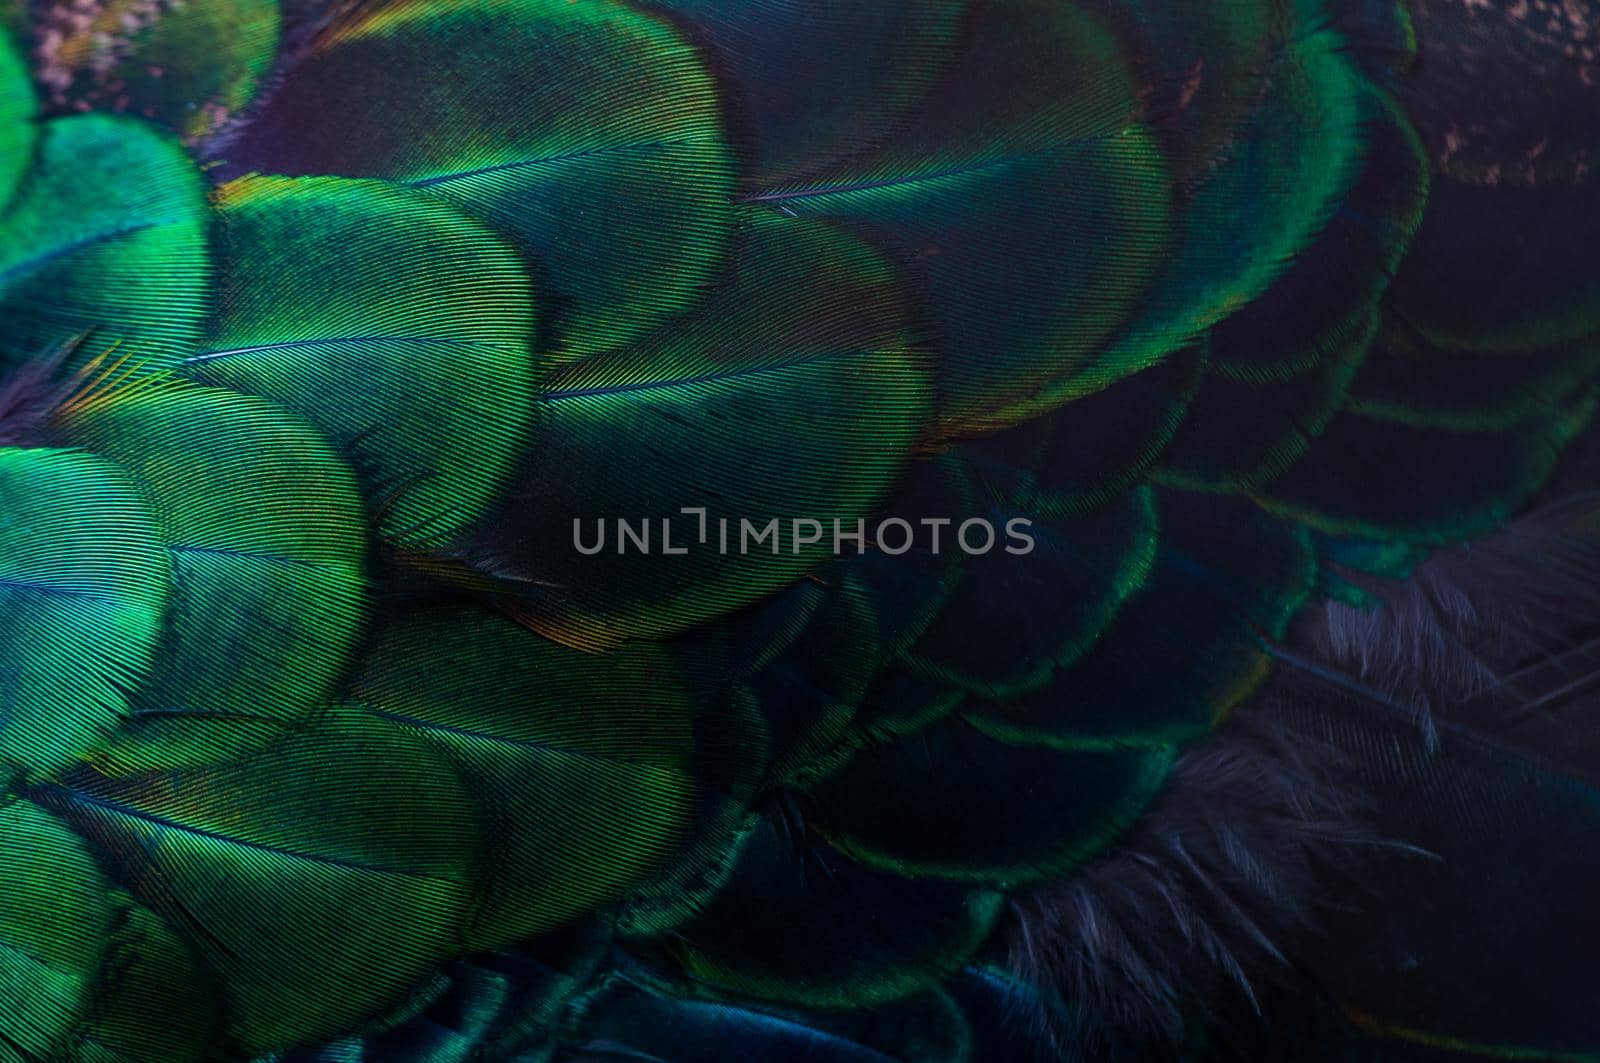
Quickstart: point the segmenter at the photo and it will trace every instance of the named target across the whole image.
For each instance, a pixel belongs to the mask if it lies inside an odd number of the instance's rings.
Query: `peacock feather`
[[[1600,751],[1592,716],[1600,554],[1593,414],[1600,383],[1600,7],[1564,0],[0,0],[0,1062],[887,1061],[1600,1059],[1592,962]]]

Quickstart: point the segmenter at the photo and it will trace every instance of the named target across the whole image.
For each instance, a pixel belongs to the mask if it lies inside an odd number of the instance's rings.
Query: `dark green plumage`
[[[365,614],[365,531],[351,471],[322,438],[278,407],[252,397],[173,381],[90,393],[64,406],[56,426],[59,441],[93,451],[121,466],[147,505],[162,547],[161,572],[172,580],[159,653],[130,699],[125,725],[107,741],[101,760],[121,771],[213,763],[277,737],[307,716],[328,695],[358,637]]]
[[[0,359],[13,368],[62,344],[89,335],[96,350],[116,347],[120,354],[143,366],[166,366],[193,346],[209,308],[209,268],[205,237],[207,221],[201,177],[176,143],[152,128],[127,119],[89,113],[40,125],[30,164],[6,206],[0,233],[0,302],[5,322],[0,335]]]
[[[5,615],[0,644],[11,676],[4,693],[0,751],[9,772],[24,779],[58,772],[105,745],[129,710],[128,690],[136,688],[153,667],[172,590],[172,573],[154,520],[125,474],[104,460],[73,450],[8,448],[0,453],[0,557],[0,605]]]
[[[0,1060],[937,1059],[1224,1057],[1208,970],[1254,985],[1226,935],[1281,957],[1271,918],[1234,898],[1258,889],[1296,919],[1329,882],[1300,869],[1363,834],[1345,821],[1422,778],[1327,718],[1327,688],[1400,714],[1430,698],[1348,663],[1364,623],[1413,621],[1395,602],[1427,592],[1452,624],[1494,610],[1423,580],[1452,548],[1517,529],[1551,482],[1592,491],[1586,452],[1600,352],[1593,18],[1432,0],[880,0],[0,0],[0,832]],[[1304,951],[1327,981],[1330,1045],[1355,1035],[1336,1005],[1359,1003],[1362,1029],[1429,1045],[1527,1043],[1526,1022],[1478,1022],[1468,1002],[1410,1016],[1350,987],[1349,957]],[[1593,567],[1563,546],[1515,556],[1569,575],[1572,588],[1494,616],[1572,645],[1594,627]],[[1371,794],[1314,793],[1327,747],[1340,747]],[[1238,748],[1289,689],[1265,765]],[[1419,830],[1450,857],[1449,817],[1412,794]],[[1450,656],[1426,631],[1412,670],[1430,678]],[[1418,969],[1456,954],[1424,919]],[[1600,1049],[1553,1024],[1551,1050]],[[1131,925],[1116,916],[1157,881]],[[1573,519],[1582,559],[1596,527]]]
[[[156,771],[114,780],[87,768],[29,795],[89,839],[127,888],[194,946],[211,977],[222,980],[225,1034],[234,1051],[259,1053],[294,1041],[331,1038],[370,1015],[398,1005],[432,966],[461,948],[463,919],[472,906],[480,849],[475,839],[478,814],[462,777],[421,738],[365,716],[342,714],[272,746],[203,768]],[[362,794],[381,802],[382,818]]]
[[[562,311],[553,315],[547,351],[568,357],[632,342],[673,315],[692,308],[695,294],[720,265],[732,227],[732,167],[713,80],[686,40],[663,21],[617,5],[544,0],[495,0],[468,7],[422,1],[371,5],[372,13],[329,28],[226,155],[233,166],[276,173],[382,178],[446,200],[505,234],[535,261],[539,293]],[[327,107],[354,82],[363,88],[343,106]],[[429,135],[409,134],[419,124]]]
[[[48,813],[27,802],[13,802],[0,811],[0,848],[11,871],[0,890],[0,958],[0,995],[8,1019],[2,1049],[13,1058],[41,1058],[61,1044],[85,1011],[86,992],[106,950],[112,918],[108,884],[100,874],[88,844]]]
[[[437,610],[397,618],[386,627],[354,682],[349,697],[361,708],[428,741],[458,767],[498,840],[479,872],[484,891],[466,937],[473,952],[502,949],[552,929],[620,897],[659,866],[686,835],[698,785],[691,772],[693,706],[688,685],[665,652],[642,644],[600,659],[550,642],[498,615],[462,609]],[[529,698],[506,699],[506,690],[528,690]]]
[[[178,373],[201,383],[261,396],[298,414],[351,454],[383,541],[399,551],[420,550],[451,543],[483,516],[530,444],[533,415],[532,388],[541,364],[532,347],[535,325],[532,285],[516,248],[448,204],[378,182],[322,178],[256,178],[231,182],[216,191],[220,309],[205,340],[179,364]]]
[[[912,348],[903,304],[890,267],[866,245],[820,223],[753,217],[721,290],[673,328],[638,343],[593,354],[546,376],[535,400],[533,443],[503,505],[466,553],[490,572],[502,571],[539,630],[578,645],[603,645],[621,638],[669,635],[752,602],[799,577],[831,551],[831,520],[850,526],[872,513],[927,428],[931,385],[926,360]],[[829,520],[827,542],[798,543],[795,520]],[[615,475],[641,453],[655,456],[655,471],[642,481]],[[626,521],[636,538],[624,540],[617,521]],[[661,523],[669,518],[677,525],[675,538]],[[722,550],[725,521],[732,545]],[[690,552],[663,560],[668,549]],[[780,422],[793,431],[770,432]]]

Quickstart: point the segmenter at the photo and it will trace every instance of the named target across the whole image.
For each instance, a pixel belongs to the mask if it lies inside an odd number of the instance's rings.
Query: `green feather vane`
[[[115,467],[90,455],[70,450],[0,448],[0,653],[10,672],[0,697],[0,754],[11,773],[30,778],[61,770],[108,744],[130,708],[127,695],[152,668],[172,587],[173,572],[153,516],[130,481]]]
[[[630,343],[672,315],[686,310],[720,263],[731,229],[733,173],[713,83],[693,49],[665,21],[605,0],[495,0],[467,5],[433,0],[384,4],[329,31],[228,152],[232,164],[265,172],[382,178],[442,198],[497,229],[538,263],[538,289],[553,309],[549,347],[568,356]],[[329,107],[355,81],[363,85],[360,99]]]
[[[1177,1026],[1210,1021],[1208,963],[1252,985],[1210,919],[1238,878],[1298,912],[1302,841],[1286,887],[1195,781],[1263,707],[1314,714],[1318,698],[1270,698],[1326,608],[1376,623],[1433,551],[1501,532],[1553,479],[1589,486],[1575,445],[1591,425],[1600,355],[1600,233],[1591,40],[1508,5],[1279,0],[0,0],[0,939],[0,1060],[120,1063],[789,1058],[1027,1059],[1022,1003],[1059,1022],[1047,1055],[1072,1055],[1076,1033],[1173,1000]],[[1161,900],[1138,926],[1110,923],[1132,864]],[[1054,952],[1072,957],[1063,1000],[1018,973]],[[1298,765],[1270,763],[1261,793],[1319,796]]]
[[[4,34],[0,32],[0,202],[9,202],[30,161],[36,130],[33,120],[35,102],[33,90],[25,61]]]
[[[1158,271],[1171,237],[1169,175],[1164,158],[1143,119],[1136,79],[1112,31],[1078,6],[1015,2],[983,5],[968,14],[963,52],[932,88],[919,109],[938,130],[914,122],[870,155],[796,180],[773,181],[741,196],[783,218],[833,220],[887,250],[924,289],[939,377],[942,434],[1013,423],[1092,389],[1080,379],[1096,359],[1097,348],[1124,322]],[[1117,371],[1141,369],[1148,359]]]
[[[48,122],[40,128],[32,166],[0,217],[0,365],[14,366],[59,346],[88,336],[94,351],[116,346],[122,355],[150,368],[172,364],[199,337],[210,297],[205,205],[201,179],[178,145],[145,125],[118,117],[85,115]]]
[[[60,437],[120,464],[147,498],[173,582],[160,657],[131,701],[131,716],[104,756],[103,765],[116,772],[214,763],[273,738],[313,712],[326,698],[362,628],[366,537],[352,473],[323,439],[284,410],[251,397],[170,380],[100,390],[72,403],[60,419]]]
[[[447,202],[376,182],[326,178],[259,178],[232,182],[218,191],[220,312],[208,338],[178,369],[183,375],[204,383],[259,395],[300,414],[352,455],[383,539],[399,550],[444,546],[484,514],[529,446],[535,372],[532,295],[524,263],[511,246]]]
[[[227,1038],[240,1049],[252,1053],[334,1036],[388,1008],[397,1008],[430,967],[462,948],[481,852],[481,820],[460,778],[426,741],[354,713],[341,716],[221,765],[111,779],[89,771],[41,789],[34,799],[61,816],[97,848],[120,883],[187,937],[223,985]]]
[[[697,784],[691,773],[693,703],[670,658],[649,646],[630,647],[604,656],[589,656],[549,641],[499,616],[463,608],[398,619],[386,628],[353,685],[351,697],[378,717],[427,740],[457,766],[496,836],[482,870],[485,894],[467,937],[473,949],[503,948],[555,928],[622,895],[657,868],[684,837]]]
[[[671,633],[756,600],[795,579],[832,550],[832,519],[853,528],[882,498],[926,428],[931,391],[924,361],[910,346],[899,289],[887,264],[862,243],[820,223],[765,217],[754,220],[726,286],[671,331],[564,366],[542,382],[528,467],[487,534],[485,569],[511,572],[515,591],[538,629],[580,646]],[[622,538],[618,520],[654,540],[650,553]],[[794,521],[826,521],[826,535],[795,533]],[[663,541],[662,518],[677,521],[677,541]],[[680,509],[705,508],[705,525]],[[686,552],[663,561],[662,549]]]
[[[54,817],[29,803],[13,801],[0,810],[0,854],[8,871],[0,885],[0,1013],[5,1017],[0,1034],[0,1057],[19,1060],[47,1058],[87,1010],[90,986],[107,944],[112,914],[108,888],[89,845]]]

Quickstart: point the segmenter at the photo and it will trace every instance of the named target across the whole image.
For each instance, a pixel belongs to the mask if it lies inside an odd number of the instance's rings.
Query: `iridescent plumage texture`
[[[1600,1056],[1591,974],[1600,776],[1592,644],[1600,625],[1595,406],[1600,369],[1600,13],[1585,0],[645,0],[0,0],[0,1062],[605,1060],[1584,1059]]]

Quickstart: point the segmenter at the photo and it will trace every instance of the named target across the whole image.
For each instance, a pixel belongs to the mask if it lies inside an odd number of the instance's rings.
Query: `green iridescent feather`
[[[89,772],[41,789],[33,798],[65,819],[97,848],[118,881],[168,922],[199,953],[221,985],[227,1037],[250,1053],[332,1037],[398,1003],[434,965],[462,948],[484,825],[459,777],[429,745],[395,727],[354,715],[343,716],[216,767],[150,773],[117,780]]]
[[[907,877],[1015,885],[1063,873],[1097,855],[1139,816],[1165,780],[1174,751],[1169,747],[1098,752],[1059,751],[1039,745],[1016,745],[986,737],[961,720],[950,719],[928,728],[908,741],[874,747],[858,753],[850,765],[813,787],[818,831],[844,853],[873,867]]]
[[[1376,418],[1421,427],[1459,431],[1508,429],[1542,412],[1546,417],[1558,417],[1562,402],[1585,385],[1600,364],[1600,335],[1586,336],[1571,343],[1505,359],[1499,352],[1477,353],[1437,348],[1403,320],[1386,315],[1367,363],[1353,384],[1350,409]]]
[[[1135,488],[1102,510],[1075,520],[1044,521],[1004,499],[988,499],[971,518],[996,531],[992,549],[967,559],[960,579],[929,630],[900,658],[908,672],[970,692],[1001,698],[1021,695],[1046,683],[1056,671],[1068,668],[1092,646],[1149,573],[1157,539],[1157,518],[1149,491]],[[1040,580],[1071,588],[1070,594],[1038,595]],[[982,615],[987,637],[978,642],[971,638],[972,617]],[[1026,540],[1013,536],[1013,521],[1025,521]],[[960,527],[951,528],[952,549],[960,549]]]
[[[66,1058],[75,1063],[136,1063],[157,1059],[175,1063],[195,1063],[215,1056],[221,1047],[220,995],[199,955],[154,912],[119,890],[111,891],[111,919],[106,935],[106,952],[89,987],[87,1008],[67,1043]],[[151,1022],[152,1015],[161,1015],[161,1022]]]
[[[13,775],[32,779],[64,768],[108,745],[129,708],[128,692],[138,686],[155,663],[173,574],[155,519],[131,481],[111,463],[73,450],[4,448],[0,450],[0,653],[8,663],[8,680],[0,692],[0,758]]]
[[[115,346],[121,355],[151,367],[171,364],[198,339],[210,296],[205,207],[200,177],[178,146],[142,124],[118,117],[87,115],[53,121],[41,127],[34,162],[0,220],[0,363],[10,367],[86,336],[94,353]]]
[[[1012,424],[1088,390],[1078,380],[1102,343],[1126,318],[1158,271],[1169,242],[1170,176],[1161,152],[1145,124],[1136,83],[1116,36],[1098,19],[1075,6],[1009,2],[970,11],[962,54],[929,93],[920,111],[938,132],[913,122],[868,156],[794,180],[773,182],[741,197],[782,217],[832,219],[887,250],[925,292],[940,387],[939,422],[944,433]]]
[[[397,549],[415,551],[446,544],[483,516],[530,445],[535,365],[531,285],[525,263],[507,243],[448,203],[374,182],[324,178],[259,178],[232,182],[217,191],[220,313],[200,349],[182,361],[179,371],[193,380],[262,396],[303,416],[353,457],[382,537]]]
[[[1371,341],[1370,330],[1390,278],[1406,257],[1423,219],[1431,180],[1423,145],[1393,97],[1368,85],[1354,99],[1361,130],[1360,173],[1320,232],[1260,296],[1219,323],[1212,336],[1213,362],[1219,375],[1249,383],[1283,380],[1362,355]]]
[[[710,67],[722,77],[722,98],[735,149],[744,163],[741,185],[752,189],[807,176],[821,160],[846,160],[873,149],[907,122],[945,66],[958,57],[969,0],[926,0],[917,4],[820,4],[781,0],[756,0],[732,5],[723,0],[644,0],[644,7],[672,13],[710,55]]]
[[[364,617],[366,532],[351,470],[321,437],[284,410],[253,397],[172,381],[107,387],[74,402],[59,416],[58,435],[121,465],[147,499],[173,580],[161,653],[146,682],[133,689],[129,719],[100,762],[116,772],[213,763],[270,740],[315,711],[343,671]]]
[[[0,33],[0,203],[8,202],[29,164],[36,132],[33,122],[35,99],[26,62],[7,34]]]
[[[568,356],[628,343],[687,308],[721,263],[732,226],[733,171],[714,84],[695,52],[667,21],[606,0],[495,0],[467,5],[435,0],[384,4],[329,31],[226,153],[233,166],[265,172],[383,178],[440,197],[496,228],[538,263],[537,285],[551,312],[547,348]],[[329,107],[355,79],[364,85],[359,99]]]
[[[1161,0],[1089,0],[1080,5],[1100,13],[1127,41],[1136,72],[1150,98],[1149,106],[1157,133],[1169,153],[1174,183],[1178,188],[1193,188],[1227,154],[1242,125],[1263,100],[1269,86],[1268,71],[1291,23],[1282,0],[1216,0],[1210,3],[1168,2]]]
[[[348,1061],[719,1053],[1009,1059],[1016,1026],[987,1014],[977,984],[1019,990],[993,967],[1009,902],[1116,852],[1186,754],[1262,688],[1297,618],[1356,571],[1403,579],[1433,547],[1495,530],[1532,499],[1590,419],[1598,340],[1589,146],[1512,91],[1498,110],[1462,96],[1484,48],[1477,5],[1439,5],[1418,28],[1389,0],[883,0],[231,0],[62,6],[0,0],[16,48],[0,48],[0,364],[23,371],[0,390],[1,757],[13,783],[0,809],[0,1057]],[[968,518],[998,530],[997,548],[970,554],[954,538]],[[908,521],[919,543],[896,553],[878,532],[887,517]],[[1003,551],[1012,519],[1031,521],[1032,551]],[[1562,81],[1557,101],[1581,114],[1582,86]]]
[[[1184,227],[1180,240],[1136,316],[1102,358],[1114,373],[1125,363],[1140,367],[1156,354],[1187,343],[1265,291],[1315,239],[1359,175],[1364,144],[1361,78],[1339,35],[1327,28],[1309,28],[1276,45],[1262,76],[1273,78],[1273,87],[1226,140],[1177,214]]]
[[[1199,388],[1152,479],[1164,485],[1202,492],[1236,492],[1261,487],[1286,471],[1307,452],[1336,415],[1346,406],[1351,383],[1362,367],[1378,325],[1377,312],[1368,311],[1364,327],[1348,338],[1342,349],[1312,362],[1312,367],[1284,379],[1236,377],[1214,361],[1216,368]],[[1241,409],[1255,410],[1251,417],[1238,416]]]
[[[481,568],[499,576],[538,629],[579,646],[676,632],[760,598],[792,581],[832,551],[832,520],[850,530],[878,504],[926,426],[930,394],[925,363],[910,346],[899,290],[887,265],[864,245],[821,223],[756,218],[726,284],[693,316],[642,343],[598,354],[561,368],[542,382],[528,468],[480,539]],[[705,526],[680,510],[705,508]],[[796,521],[816,521],[823,532],[795,528]],[[635,538],[626,541],[617,521],[627,521]],[[663,563],[664,550],[684,551]],[[753,542],[773,522],[772,536]],[[722,548],[724,520],[731,545]]]
[[[63,824],[36,806],[12,799],[0,812],[0,856],[8,870],[0,884],[0,1014],[5,1017],[0,1033],[0,1057],[19,1060],[47,1058],[88,1008],[89,989],[104,951],[111,921],[110,894],[89,846]]]
[[[644,644],[593,657],[561,646],[492,613],[442,608],[388,624],[352,685],[350,698],[382,719],[424,738],[457,764],[495,835],[480,875],[486,891],[467,935],[473,950],[502,948],[539,935],[619,898],[660,865],[686,834],[697,783],[691,774],[693,704],[668,655]]]
[[[1580,393],[1552,409],[1540,408],[1506,428],[1429,429],[1348,410],[1335,418],[1303,459],[1255,497],[1270,511],[1328,533],[1427,544],[1454,542],[1489,532],[1527,502],[1550,475],[1565,448],[1593,421],[1594,396]],[[1364,485],[1343,471],[1352,459],[1384,467],[1384,477]],[[1451,474],[1461,468],[1473,469],[1471,478]]]
[[[1155,499],[1161,531],[1149,580],[1116,617],[1102,639],[1072,668],[1059,672],[1050,684],[1027,697],[974,701],[961,712],[976,729],[1004,740],[1041,743],[1058,749],[1107,751],[1168,746],[1194,741],[1219,724],[1231,709],[1257,690],[1269,670],[1269,640],[1280,638],[1312,592],[1318,573],[1316,556],[1305,530],[1271,518],[1246,501],[1162,490]]]
[[[960,966],[978,948],[1000,912],[1003,897],[997,892],[926,880],[905,879],[856,865],[827,850],[813,852],[810,874],[785,837],[769,824],[763,824],[742,843],[735,872],[706,910],[661,942],[696,982],[732,993],[804,1006],[844,1009],[899,999],[928,986]]]

